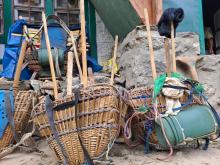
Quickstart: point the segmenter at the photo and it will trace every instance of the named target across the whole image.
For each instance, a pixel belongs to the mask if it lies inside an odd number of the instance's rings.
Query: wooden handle
[[[54,95],[55,99],[57,99],[58,93],[57,85],[56,80],[54,67],[52,54],[51,52],[51,48],[49,38],[47,26],[46,17],[44,12],[42,12],[42,18],[44,30],[45,37],[47,50],[48,56],[50,67],[51,76],[52,78],[54,91]]]
[[[80,0],[80,12],[81,28],[81,37],[82,53],[82,58],[83,72],[83,76],[82,78],[84,86],[86,87],[88,82],[87,71],[87,64],[86,49],[86,38],[85,23],[85,13],[84,4],[84,0]]]
[[[114,79],[115,69],[114,71],[116,63],[117,52],[118,40],[118,36],[116,35],[115,39],[114,52],[112,60],[112,68],[111,75],[110,84],[113,85],[114,81]]]
[[[26,52],[26,50],[28,42],[25,38],[25,40],[23,40],[20,53],[17,65],[15,74],[13,83],[13,87],[15,91],[18,89],[20,77],[22,69],[22,67],[24,59]]]
[[[70,32],[70,38],[72,43],[72,47],[73,49],[76,62],[79,73],[80,80],[82,81],[82,70],[79,59],[78,53],[76,47],[75,40],[73,36],[73,32]]]
[[[146,8],[144,9],[145,23],[147,30],[147,35],[149,46],[150,54],[150,58],[152,73],[153,79],[155,80],[157,76],[155,63],[154,58],[154,53],[152,41],[150,28],[149,19],[148,12]]]
[[[174,25],[172,21],[171,23],[171,34],[172,48],[172,54],[173,68],[173,72],[176,72],[176,54],[175,45],[174,30]]]
[[[171,65],[170,67],[171,63],[171,58],[169,46],[169,40],[170,39],[166,38],[165,37],[164,42],[165,55],[166,61],[166,68],[167,76],[170,77],[171,77]]]
[[[67,62],[67,80],[66,78],[67,84],[67,96],[71,96],[72,94],[72,81],[73,67],[73,52],[71,51],[68,52],[68,56],[67,59],[68,57]]]

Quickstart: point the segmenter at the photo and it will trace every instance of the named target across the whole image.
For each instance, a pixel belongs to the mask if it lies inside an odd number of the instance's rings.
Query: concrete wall
[[[110,57],[111,59],[111,55],[114,44],[114,40],[113,38],[104,24],[97,12],[96,13],[96,31],[97,49],[97,56],[99,64],[103,64],[103,62],[107,61]]]

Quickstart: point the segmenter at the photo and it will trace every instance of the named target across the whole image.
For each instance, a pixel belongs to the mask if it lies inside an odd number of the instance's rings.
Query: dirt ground
[[[110,159],[114,162],[111,164],[118,165],[148,165],[146,164],[155,165],[211,165],[220,165],[220,142],[215,142],[217,143],[212,143],[207,151],[200,149],[185,148],[178,151],[176,150],[173,155],[170,159],[165,161],[161,161],[157,160],[157,157],[162,157],[167,155],[166,151],[160,152],[153,151],[147,155],[142,151],[144,151],[143,147],[139,147],[134,149],[129,149],[124,145],[115,144],[110,153]],[[35,152],[31,153],[20,152],[18,151],[14,153],[7,156],[0,161],[0,165],[58,165],[57,161],[52,152],[44,141],[43,141],[38,144],[40,150],[44,152],[47,155],[43,155]]]

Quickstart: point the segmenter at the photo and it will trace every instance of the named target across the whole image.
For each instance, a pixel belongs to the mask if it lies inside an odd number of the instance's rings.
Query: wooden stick
[[[81,27],[81,36],[82,52],[82,56],[83,72],[83,78],[82,78],[84,86],[86,87],[88,82],[87,71],[87,64],[86,49],[86,38],[85,23],[85,13],[84,4],[84,0],[80,0],[80,11]]]
[[[78,53],[76,47],[75,40],[73,36],[73,32],[70,32],[70,38],[72,43],[72,47],[73,49],[76,62],[79,73],[80,80],[82,81],[82,70],[79,59]]]
[[[171,23],[171,34],[172,48],[172,54],[173,68],[173,72],[176,72],[176,54],[175,45],[174,30],[174,25],[172,21]]]
[[[111,75],[110,84],[113,85],[114,81],[115,68],[116,62],[117,53],[118,39],[118,35],[116,35],[115,39],[114,52],[112,60],[112,68]]]
[[[67,96],[71,96],[72,94],[72,81],[73,67],[73,52],[71,51],[68,52],[67,67],[67,80],[66,78],[67,84]]]
[[[42,12],[42,18],[44,30],[45,37],[47,50],[48,56],[50,67],[51,75],[53,83],[54,91],[54,95],[55,99],[57,99],[58,93],[57,85],[56,80],[54,67],[52,54],[51,52],[51,48],[49,38],[47,26],[46,17],[44,12]]]
[[[88,70],[89,79],[90,85],[94,85],[95,83],[93,71],[91,67],[89,67]]]
[[[157,76],[155,63],[154,58],[154,53],[152,41],[150,27],[148,13],[147,9],[145,7],[144,12],[145,19],[145,23],[147,30],[147,34],[149,46],[150,54],[150,58],[152,73],[153,79],[155,80]]]
[[[169,40],[170,39],[166,38],[165,37],[164,42],[165,55],[166,61],[166,68],[167,76],[170,77],[171,77],[171,65],[170,67],[171,63],[171,58],[169,46]]]
[[[25,38],[25,40],[23,40],[20,53],[17,65],[15,74],[13,83],[13,87],[15,91],[17,90],[19,86],[19,82],[22,69],[22,67],[24,59],[26,52],[26,50],[28,42]]]

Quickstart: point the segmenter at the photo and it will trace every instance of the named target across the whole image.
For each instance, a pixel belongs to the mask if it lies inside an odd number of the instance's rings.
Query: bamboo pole
[[[73,52],[71,51],[68,52],[67,63],[67,80],[66,78],[67,84],[67,96],[71,96],[72,94],[72,81],[73,67]]]
[[[173,68],[173,72],[176,72],[176,54],[175,45],[174,30],[174,25],[172,21],[171,23],[171,35],[172,49],[172,58]]]
[[[165,37],[164,42],[165,55],[166,61],[166,68],[167,76],[170,77],[171,77],[171,58],[169,46],[169,40],[170,39],[166,38]]]
[[[47,26],[46,17],[44,12],[42,12],[42,18],[44,30],[45,37],[47,50],[48,56],[50,67],[51,75],[53,83],[54,93],[55,100],[56,98],[57,100],[58,92],[56,80],[54,67],[52,54],[51,52],[51,48],[49,39]]]
[[[84,86],[87,86],[88,81],[87,72],[87,64],[86,49],[86,38],[85,23],[85,13],[84,4],[84,0],[80,0],[80,11],[81,27],[81,36],[82,52],[82,56],[83,72],[83,76],[82,78]]]
[[[76,62],[79,73],[80,80],[82,81],[82,70],[79,59],[78,53],[76,47],[75,40],[73,36],[73,34],[74,33],[70,32],[70,38],[72,43],[72,47],[73,49]]]
[[[114,51],[112,61],[112,68],[111,75],[110,84],[113,85],[114,81],[114,76],[115,72],[114,68],[115,70],[116,61],[117,53],[118,39],[118,35],[116,35],[115,40]]]
[[[28,37],[26,36],[22,43],[22,44],[19,56],[18,62],[16,68],[15,77],[14,75],[13,87],[15,92],[15,96],[19,85],[20,76],[23,68],[23,64],[24,58],[26,54],[26,50],[28,45]],[[27,34],[28,32],[27,27],[25,24],[23,27],[23,33]],[[22,19],[22,17],[19,17],[19,19]]]
[[[153,79],[155,80],[157,76],[155,63],[154,58],[154,53],[152,41],[150,27],[148,13],[147,8],[145,8],[144,11],[145,20],[145,24],[147,29],[147,34],[149,46],[150,54],[150,58],[152,73]]]

